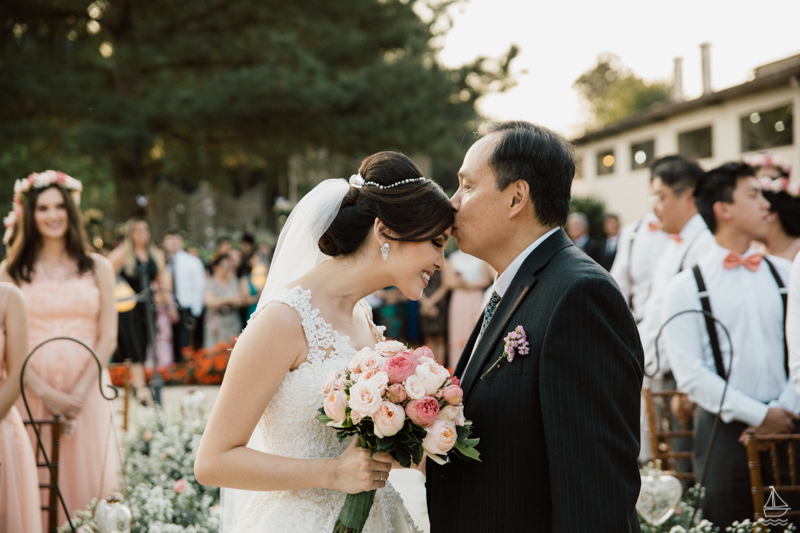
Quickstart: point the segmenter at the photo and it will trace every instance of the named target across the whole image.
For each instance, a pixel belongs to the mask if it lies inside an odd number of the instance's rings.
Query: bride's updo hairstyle
[[[328,256],[346,256],[355,253],[365,241],[373,227],[376,218],[381,220],[394,236],[384,235],[388,239],[396,241],[421,242],[432,239],[440,235],[454,223],[454,214],[449,199],[439,185],[428,179],[420,180],[422,173],[416,164],[406,156],[397,152],[383,151],[367,157],[360,165],[359,172],[365,184],[360,188],[352,186],[344,198],[337,216],[319,241],[319,249]],[[400,184],[405,180],[414,180]]]

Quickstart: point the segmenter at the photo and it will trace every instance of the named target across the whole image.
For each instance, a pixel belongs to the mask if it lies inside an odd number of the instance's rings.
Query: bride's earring
[[[381,246],[381,254],[384,261],[387,261],[388,259],[389,248],[389,244],[390,243],[386,242]]]

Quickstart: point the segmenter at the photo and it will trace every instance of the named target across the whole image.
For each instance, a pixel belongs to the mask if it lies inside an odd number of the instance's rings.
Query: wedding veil
[[[269,270],[266,284],[260,297],[254,316],[267,304],[270,296],[302,276],[316,265],[329,258],[319,250],[318,242],[338,214],[341,203],[350,188],[348,182],[342,179],[329,179],[322,182],[300,200],[293,210],[280,234]],[[220,529],[221,533],[231,533],[235,527],[238,519],[254,492],[242,490],[222,488]],[[264,452],[262,435],[259,423],[255,429],[248,443],[248,448]]]

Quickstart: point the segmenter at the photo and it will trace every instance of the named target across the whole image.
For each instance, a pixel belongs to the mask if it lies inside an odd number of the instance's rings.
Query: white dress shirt
[[[739,421],[755,427],[762,424],[769,407],[783,407],[796,413],[800,411],[800,400],[791,381],[786,376],[784,365],[784,318],[781,294],[766,262],[762,261],[757,271],[753,273],[742,266],[725,269],[722,262],[730,251],[715,243],[698,263],[706,286],[713,315],[724,324],[731,336],[734,352],[731,364],[731,346],[723,329],[717,324],[717,331],[725,373],[729,372],[729,383],[721,415],[723,422]],[[675,318],[665,329],[668,356],[679,388],[688,394],[690,400],[709,412],[717,414],[725,382],[717,373],[704,316],[697,312]],[[673,278],[667,289],[663,307],[665,319],[687,309],[702,310],[694,274],[688,269]],[[791,264],[785,259],[769,256],[770,260],[785,283],[789,276]],[[744,256],[752,255],[756,251],[751,248]]]
[[[620,232],[616,256],[610,273],[617,283],[626,301],[632,304],[632,313],[637,323],[642,320],[654,273],[659,260],[669,242],[667,234],[659,229],[650,231],[650,223],[658,224],[658,220],[654,213],[650,212],[642,220],[626,225]]]
[[[493,285],[493,289],[502,299],[521,266],[531,253],[545,240],[560,228],[556,227],[548,231],[530,245],[514,259],[504,271],[503,273],[495,276],[495,280]],[[485,298],[484,309],[492,292],[487,290],[488,298],[485,294]],[[471,357],[474,353],[478,343],[477,341],[473,347]],[[485,313],[481,313],[480,320],[482,321]],[[480,341],[480,337],[476,340]]]
[[[204,304],[204,297],[206,274],[202,261],[198,258],[181,250],[174,255],[171,262],[171,269],[173,276],[173,284],[175,292],[175,299],[180,307],[189,308],[193,316],[198,317],[202,312]]]
[[[796,391],[800,394],[800,256],[794,260],[791,272],[789,284],[788,307],[786,329],[787,340],[789,345],[791,374]]]
[[[695,214],[684,226],[679,234],[681,239],[680,243],[670,239],[658,261],[654,274],[642,321],[638,325],[645,356],[645,370],[651,374],[656,366],[655,340],[666,316],[661,312],[666,288],[672,278],[682,270],[690,270],[708,251],[711,246],[715,244],[714,237],[699,214]],[[661,377],[670,370],[669,362],[665,356],[665,349],[662,335],[659,346],[660,361],[657,377]]]

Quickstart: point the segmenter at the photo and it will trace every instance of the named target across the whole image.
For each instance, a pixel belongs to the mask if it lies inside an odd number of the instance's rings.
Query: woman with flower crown
[[[48,171],[30,176],[15,183],[14,209],[6,220],[8,253],[0,268],[0,281],[8,281],[18,286],[24,296],[29,324],[29,350],[54,337],[73,337],[93,348],[104,366],[116,348],[117,316],[113,294],[114,276],[110,262],[99,254],[90,253],[78,205],[82,183],[60,172]],[[96,365],[90,353],[77,343],[60,340],[43,345],[31,359],[25,371],[26,392],[34,419],[47,419],[58,413],[64,421],[60,453],[59,484],[68,508],[74,510],[85,508],[92,500],[112,493],[117,487],[120,456],[112,418],[111,404],[101,396]],[[111,382],[105,368],[102,373],[102,384]],[[49,427],[43,429],[43,442],[49,442]],[[28,418],[21,398],[16,407]],[[59,524],[67,519],[59,508]],[[40,471],[41,481],[46,481],[45,471]]]
[[[335,431],[314,419],[322,402],[321,388],[331,372],[345,366],[359,350],[383,340],[383,330],[373,323],[370,308],[362,298],[384,287],[395,286],[409,298],[419,299],[433,272],[444,267],[444,246],[449,237],[454,218],[448,198],[436,183],[421,176],[419,168],[403,154],[385,151],[366,158],[350,182],[334,179],[322,182],[298,203],[281,232],[268,279],[258,306],[232,352],[226,375],[195,458],[195,474],[200,483],[223,487],[223,531],[239,533],[296,532],[331,532],[348,493],[378,490],[363,532],[411,532],[417,530],[399,495],[387,481],[392,457],[381,451],[370,458],[368,451],[358,447],[358,439],[339,442]]]
[[[784,258],[793,261],[800,251],[800,185],[789,182],[792,166],[780,157],[767,153],[760,153],[747,160],[748,164],[756,168],[757,174],[762,186],[764,197],[770,202],[770,219],[769,229],[764,242],[764,253]]]

